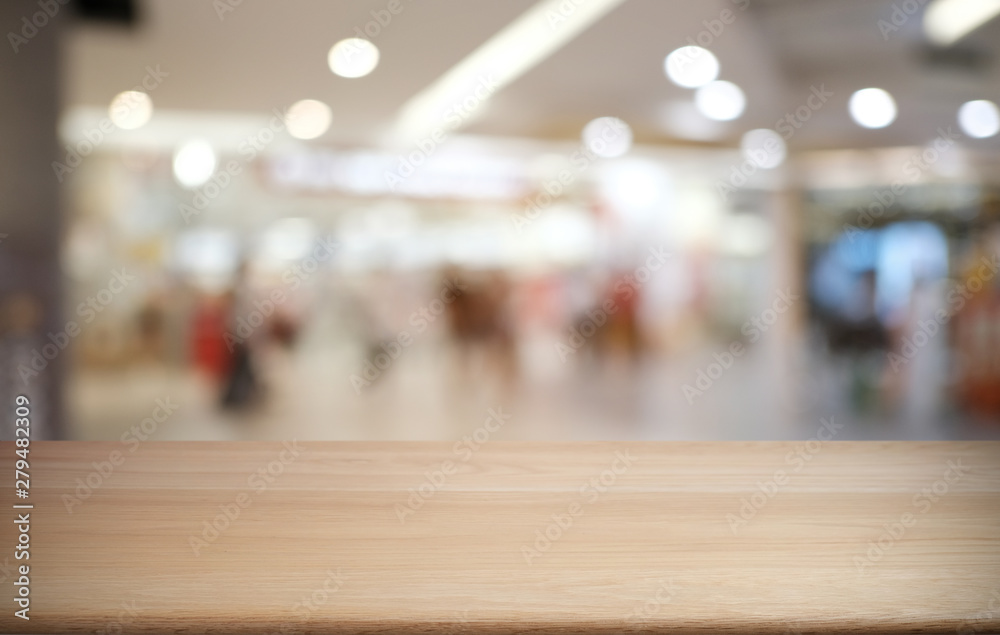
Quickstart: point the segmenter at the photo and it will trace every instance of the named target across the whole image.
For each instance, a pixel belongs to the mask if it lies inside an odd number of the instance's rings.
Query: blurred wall
[[[5,414],[1,438],[13,438],[6,415],[13,406],[14,395],[27,393],[33,404],[32,437],[47,438],[60,437],[62,417],[60,388],[66,353],[57,343],[45,350],[51,332],[60,343],[67,324],[60,309],[62,294],[58,253],[61,221],[59,186],[52,167],[58,152],[57,124],[59,111],[59,27],[72,8],[56,1],[49,3],[51,16],[44,12],[36,0],[5,0],[0,3],[0,23],[10,26],[0,56],[0,140],[0,265],[0,406]]]

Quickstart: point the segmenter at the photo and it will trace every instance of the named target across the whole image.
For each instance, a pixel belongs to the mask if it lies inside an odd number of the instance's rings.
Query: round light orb
[[[715,80],[718,76],[720,68],[719,62],[713,53],[701,47],[692,45],[679,48],[670,53],[664,60],[664,69],[668,78],[676,84],[685,88],[697,88]]]
[[[729,121],[739,118],[744,112],[746,105],[746,98],[742,90],[734,83],[718,79],[698,88],[695,94],[695,104],[700,113],[706,117],[718,121]]]
[[[347,78],[356,78],[365,76],[371,73],[377,66],[380,58],[379,50],[373,43],[368,40],[360,38],[348,38],[335,43],[328,53],[328,64],[331,71],[336,75]]]
[[[872,129],[884,128],[893,122],[897,115],[897,108],[895,100],[887,91],[879,88],[866,88],[857,91],[851,96],[848,106],[851,117],[860,126]]]
[[[132,90],[119,93],[112,100],[109,107],[109,116],[112,122],[120,128],[128,130],[140,128],[150,120],[153,109],[152,101],[147,93]]]
[[[215,170],[217,162],[216,155],[212,147],[206,140],[194,140],[181,145],[176,151],[173,158],[173,170],[175,178],[183,187],[191,189],[196,188],[207,182],[212,176]]]
[[[967,102],[961,106],[958,112],[958,123],[963,132],[969,136],[976,138],[987,138],[996,135],[1000,130],[1000,111],[994,102],[987,100],[975,100]]]
[[[286,127],[291,135],[296,138],[305,140],[317,138],[328,130],[332,121],[332,113],[329,107],[322,102],[311,99],[305,99],[297,102],[290,107],[286,113],[285,118]]]
[[[770,129],[755,129],[744,134],[741,140],[741,150],[744,157],[763,169],[771,169],[780,165],[784,162],[787,152],[786,145],[781,135]]]
[[[594,154],[604,158],[613,158],[623,155],[631,148],[633,136],[631,129],[624,121],[615,117],[601,117],[591,121],[583,128],[582,139],[587,149]]]

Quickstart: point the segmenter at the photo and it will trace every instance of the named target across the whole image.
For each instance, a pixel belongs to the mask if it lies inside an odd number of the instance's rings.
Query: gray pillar
[[[23,393],[31,399],[32,438],[60,438],[64,436],[61,387],[69,350],[45,346],[53,341],[49,335],[64,333],[66,323],[61,311],[62,291],[59,251],[61,233],[60,192],[52,166],[58,155],[57,121],[60,109],[59,30],[73,8],[58,0],[3,0],[0,4],[0,32],[5,40],[0,44],[0,228],[0,414],[0,439],[12,439],[14,397]]]

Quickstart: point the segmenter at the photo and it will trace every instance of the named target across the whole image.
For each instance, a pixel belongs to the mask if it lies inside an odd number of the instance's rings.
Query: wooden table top
[[[1000,632],[1000,442],[582,443],[414,443],[282,442],[135,442],[32,442],[30,456],[30,497],[16,500],[12,483],[2,489],[8,516],[0,525],[4,603],[0,633],[429,633],[474,632],[616,633],[621,631],[781,633]],[[32,503],[30,514],[30,561],[12,558],[18,535],[12,504]],[[30,562],[30,621],[14,617],[15,567]],[[14,443],[0,443],[0,466],[13,482]]]

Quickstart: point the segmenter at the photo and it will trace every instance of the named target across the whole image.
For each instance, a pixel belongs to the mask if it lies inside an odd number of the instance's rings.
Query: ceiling
[[[773,127],[778,119],[804,105],[813,85],[834,94],[788,141],[794,149],[813,149],[910,145],[930,142],[939,126],[954,125],[957,106],[970,99],[1000,100],[1000,20],[987,25],[947,52],[933,52],[924,43],[918,14],[884,39],[877,23],[892,16],[892,0],[626,0],[597,23],[496,94],[467,130],[476,134],[565,139],[576,139],[583,124],[596,116],[615,115],[629,122],[640,141],[655,144],[735,144],[748,128]],[[371,39],[381,50],[381,62],[373,74],[356,80],[337,77],[327,69],[326,54],[332,44],[364,28],[390,1],[244,0],[220,19],[214,3],[201,0],[140,0],[140,22],[132,29],[80,22],[70,27],[65,48],[65,106],[105,107],[116,93],[135,86],[145,73],[145,66],[158,66],[170,74],[151,94],[158,111],[193,111],[213,113],[265,113],[308,97],[329,103],[335,115],[331,131],[313,143],[335,145],[373,145],[383,137],[406,102],[534,4],[536,0],[399,0],[402,10]],[[748,95],[748,110],[738,121],[711,126],[707,120],[678,120],[678,113],[690,115],[692,93],[668,82],[661,67],[666,53],[693,40],[727,9],[736,19],[707,45],[721,61],[721,78],[738,83]],[[896,122],[884,130],[864,130],[851,123],[845,106],[852,91],[869,86],[884,87],[896,97],[900,113]],[[1000,137],[968,142],[988,151],[1000,150]]]

